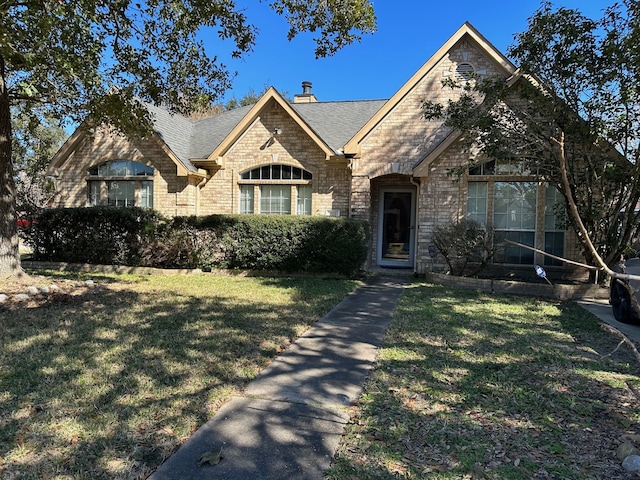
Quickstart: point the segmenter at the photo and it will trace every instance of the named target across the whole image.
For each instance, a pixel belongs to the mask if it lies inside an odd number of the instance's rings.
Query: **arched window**
[[[239,199],[239,213],[251,213],[287,215],[291,214],[302,215],[310,215],[312,211],[312,174],[302,168],[278,164],[270,164],[254,168],[241,173],[238,183],[240,192]],[[295,204],[295,211],[291,208]]]
[[[129,160],[116,160],[102,163],[91,168],[88,173],[87,187],[88,195],[88,205],[93,206],[99,205],[120,206],[139,206],[145,208],[153,208],[153,183],[154,169],[142,163]]]

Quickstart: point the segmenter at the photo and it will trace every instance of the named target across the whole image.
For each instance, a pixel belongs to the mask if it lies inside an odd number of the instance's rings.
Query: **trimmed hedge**
[[[158,213],[148,209],[107,207],[98,206],[90,208],[72,208],[43,210],[24,233],[27,242],[32,248],[36,259],[77,263],[113,264],[120,265],[139,265],[141,261],[140,254],[142,245],[151,238],[162,220]]]
[[[204,217],[179,217],[164,219],[155,212],[137,208],[94,207],[90,208],[57,209],[44,211],[26,234],[38,260],[109,264],[141,265],[164,268],[241,269],[295,272],[356,274],[366,262],[370,228],[366,222],[340,218],[248,215],[215,215]]]

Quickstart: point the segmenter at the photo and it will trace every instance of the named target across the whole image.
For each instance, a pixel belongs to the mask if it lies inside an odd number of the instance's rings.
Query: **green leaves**
[[[37,88],[32,84],[24,81],[19,83],[19,95],[29,97],[34,97],[38,92]]]
[[[257,30],[233,0],[191,0],[136,2],[121,0],[106,3],[89,0],[81,2],[38,2],[30,0],[2,7],[3,24],[0,28],[0,56],[6,63],[9,92],[12,103],[27,112],[31,107],[23,102],[26,98],[52,105],[51,111],[59,118],[69,118],[77,122],[91,115],[98,119],[114,120],[118,128],[129,128],[129,123],[117,120],[110,101],[97,100],[109,93],[114,86],[128,94],[126,103],[135,97],[154,104],[161,104],[184,115],[212,104],[231,86],[231,74],[216,56],[205,50],[201,35],[213,33],[221,40],[231,44],[231,56],[239,58],[252,50],[257,38]],[[372,33],[375,29],[375,16],[369,0],[330,0],[324,1],[276,0],[271,4],[275,11],[286,16],[290,25],[289,38],[303,31],[317,32],[315,55],[321,56],[331,55],[344,46],[360,39],[360,33]]]
[[[640,51],[640,22],[637,2],[626,0],[610,7],[600,19],[588,19],[577,10],[562,8],[556,10],[546,1],[529,19],[528,30],[515,36],[516,44],[507,51],[520,67],[521,77],[514,76],[509,82],[502,78],[477,78],[474,83],[461,85],[450,78],[443,87],[452,89],[454,100],[442,105],[424,102],[424,118],[443,120],[446,126],[464,132],[463,144],[470,152],[474,146],[485,158],[493,159],[513,155],[526,161],[530,170],[551,184],[560,185],[560,158],[565,155],[572,195],[593,244],[598,245],[599,253],[609,263],[617,260],[629,241],[637,232],[640,217],[635,211],[640,198]],[[567,139],[560,150],[558,140],[563,137]]]
[[[341,48],[361,39],[361,34],[368,33],[374,33],[376,29],[376,20],[373,6],[369,0],[274,0],[270,6],[279,14],[285,16],[290,26],[287,36],[290,41],[303,31],[320,32],[314,39],[317,46],[315,50],[316,58],[330,56],[334,54]]]

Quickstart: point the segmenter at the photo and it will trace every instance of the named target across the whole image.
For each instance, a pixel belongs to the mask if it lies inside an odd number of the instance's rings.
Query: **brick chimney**
[[[314,103],[319,101],[312,92],[311,94],[312,83],[308,81],[302,81],[302,94],[294,94],[294,103]]]

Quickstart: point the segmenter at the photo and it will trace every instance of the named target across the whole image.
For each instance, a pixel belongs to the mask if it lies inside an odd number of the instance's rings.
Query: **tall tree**
[[[14,168],[16,185],[16,204],[18,217],[22,215],[30,218],[49,203],[55,191],[53,183],[44,173],[52,157],[62,144],[66,136],[66,132],[45,110],[37,117],[19,112],[12,114],[12,129],[13,133],[12,160]]]
[[[640,198],[640,8],[635,0],[625,0],[606,9],[600,19],[589,19],[576,10],[563,8],[553,9],[549,2],[544,2],[528,21],[528,30],[515,36],[516,42],[508,51],[521,67],[513,77],[506,80],[477,78],[461,85],[449,80],[450,87],[460,90],[459,99],[444,105],[431,102],[424,102],[425,117],[444,119],[447,126],[472,134],[464,136],[485,158],[517,157],[526,163],[529,169],[557,187],[565,195],[570,221],[576,230],[587,262],[605,269],[615,264],[638,230],[639,217],[636,207]]]
[[[131,137],[149,134],[151,119],[136,99],[163,105],[173,111],[188,114],[195,110],[209,107],[231,84],[231,73],[214,57],[208,56],[200,35],[215,35],[234,44],[233,57],[240,57],[250,52],[256,40],[257,30],[233,0],[186,0],[133,2],[129,0],[99,1],[9,0],[0,2],[0,170],[0,279],[21,274],[18,247],[12,143],[11,111],[16,111],[28,116],[37,116],[41,106],[47,105],[54,119],[85,120],[94,124],[106,122]],[[290,40],[302,31],[312,31],[316,44],[315,53],[317,57],[329,55],[375,30],[375,16],[370,0],[271,0],[270,7],[288,20],[290,28],[287,34]]]
[[[231,110],[237,108],[254,104],[258,102],[258,101],[270,87],[269,85],[264,85],[262,90],[258,92],[251,88],[238,100],[235,96],[228,100],[224,105],[224,110]],[[286,92],[279,92],[284,96],[286,97]]]

